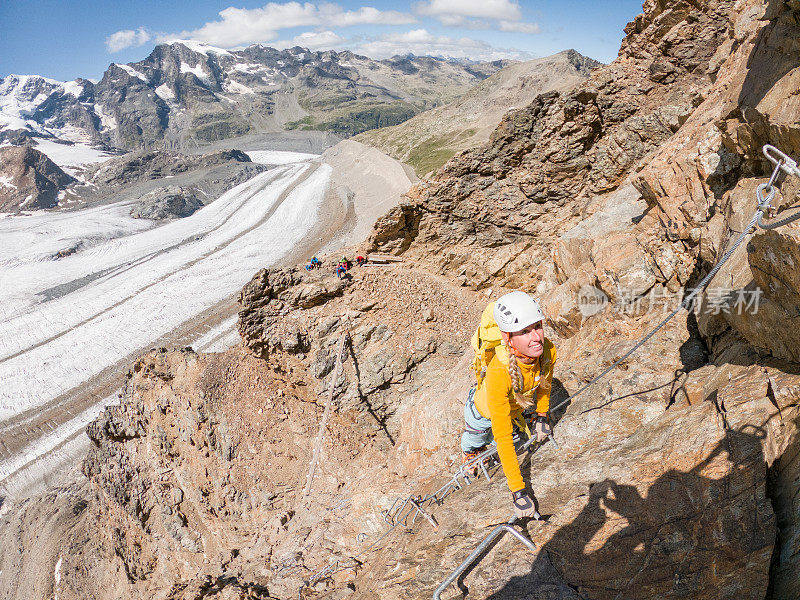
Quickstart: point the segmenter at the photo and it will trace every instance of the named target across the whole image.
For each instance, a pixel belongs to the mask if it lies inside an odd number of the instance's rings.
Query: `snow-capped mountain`
[[[437,58],[409,56],[377,61],[348,52],[313,52],[297,47],[282,51],[258,45],[232,52],[190,40],[158,45],[146,59],[136,63],[111,65],[98,83],[83,79],[63,83],[42,77],[9,75],[0,81],[0,140],[18,144],[25,137],[56,137],[63,140],[128,149],[147,147],[183,148],[204,142],[250,133],[298,128],[330,130],[345,136],[374,127],[398,123],[427,108],[450,101],[504,66],[504,62],[464,64]]]

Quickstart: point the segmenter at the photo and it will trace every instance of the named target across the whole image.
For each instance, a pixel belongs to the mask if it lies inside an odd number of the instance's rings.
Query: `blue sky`
[[[99,78],[111,62],[132,62],[144,59],[158,42],[191,37],[226,49],[257,43],[279,47],[299,45],[315,49],[347,49],[381,59],[399,53],[429,54],[487,60],[499,58],[530,59],[570,48],[607,63],[615,58],[626,24],[641,11],[641,0],[619,0],[615,2],[576,0],[451,0],[300,2],[214,2],[206,0],[136,1],[0,0],[0,77],[10,74],[37,74],[65,81],[78,77]]]

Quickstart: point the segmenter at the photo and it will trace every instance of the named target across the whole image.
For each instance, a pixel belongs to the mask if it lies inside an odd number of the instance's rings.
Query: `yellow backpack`
[[[503,362],[507,364],[509,359],[508,349],[501,344],[501,332],[494,318],[493,313],[495,302],[491,302],[483,311],[479,325],[471,339],[471,343],[475,354],[472,366],[476,379],[476,387],[480,388],[490,362],[495,355]]]

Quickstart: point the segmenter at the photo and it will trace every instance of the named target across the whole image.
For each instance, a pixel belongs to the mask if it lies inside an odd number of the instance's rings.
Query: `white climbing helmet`
[[[514,291],[500,297],[496,302],[493,311],[493,316],[501,331],[510,333],[520,331],[544,319],[543,313],[537,302],[527,293],[520,291]]]

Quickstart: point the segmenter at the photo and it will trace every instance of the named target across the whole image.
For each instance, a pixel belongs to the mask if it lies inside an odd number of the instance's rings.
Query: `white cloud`
[[[499,28],[501,31],[512,32],[516,32],[530,34],[538,34],[542,32],[538,24],[534,23],[515,22],[502,20],[499,23]]]
[[[429,0],[416,4],[415,11],[421,15],[435,17],[443,25],[447,27],[456,27],[476,30],[481,29],[496,29],[501,31],[534,34],[540,33],[540,27],[534,23],[526,23],[522,21],[522,13],[518,3],[511,0]],[[485,19],[493,21],[493,25]]]
[[[510,0],[429,0],[426,2],[422,2],[416,5],[415,9],[420,15],[437,16],[460,15],[466,17],[486,18],[502,20],[517,21],[522,19],[522,14],[518,3]]]
[[[344,38],[331,31],[303,33],[289,40],[272,41],[271,46],[281,49],[297,46],[305,47],[311,50],[340,50],[346,48],[356,53],[380,60],[394,56],[412,54],[420,56],[428,55],[479,61],[488,61],[504,59],[529,60],[536,56],[528,52],[494,47],[487,42],[466,37],[437,36],[424,29],[415,29],[410,31],[355,38]]]
[[[326,28],[343,27],[360,24],[400,25],[416,22],[416,18],[409,14],[396,11],[381,11],[371,7],[363,7],[353,11],[347,11],[337,4],[328,3],[317,5],[307,2],[302,4],[298,2],[275,3],[271,2],[260,8],[252,9],[244,9],[229,7],[219,12],[220,20],[207,23],[198,29],[191,31],[185,31],[172,35],[161,36],[160,41],[189,38],[225,48],[275,40],[278,36],[278,31],[295,27],[322,27]]]
[[[481,29],[491,29],[491,25],[489,22],[481,20],[469,19],[461,15],[440,15],[436,17],[444,26],[448,27],[472,29],[476,30]]]
[[[465,37],[456,38],[447,36],[436,36],[423,29],[417,29],[401,33],[385,34],[359,43],[351,48],[355,52],[379,59],[387,58],[397,55],[415,54],[421,56],[426,55],[468,59],[478,61],[487,61],[505,59],[528,60],[535,57],[527,52],[492,47],[488,42]]]
[[[184,39],[191,39],[223,48],[232,48],[257,43],[268,43],[277,48],[300,46],[311,50],[340,49],[347,48],[374,58],[386,58],[400,54],[430,55],[478,60],[495,60],[505,58],[527,60],[535,56],[527,52],[494,47],[487,42],[467,37],[436,36],[421,28],[399,33],[352,38],[344,37],[339,28],[362,24],[385,25],[400,25],[418,22],[412,14],[391,10],[386,11],[367,6],[348,11],[339,4],[290,1],[286,2],[271,2],[259,8],[245,9],[231,6],[219,12],[219,20],[207,22],[198,29],[170,34],[149,32],[144,29],[119,31],[106,38],[106,46],[111,53],[133,46],[140,46],[152,40],[160,43]],[[517,0],[426,0],[413,7],[417,14],[434,17],[446,26],[474,30],[493,29],[506,32],[539,33],[539,25],[521,22],[521,10]],[[290,39],[280,35],[281,30],[301,27],[310,29]]]
[[[280,44],[280,46],[290,47],[299,46],[310,50],[331,49],[335,49],[340,48],[347,43],[346,39],[331,31],[323,31],[321,32],[305,32],[295,37],[288,42]]]
[[[141,46],[150,41],[151,37],[149,33],[142,27],[137,30],[124,30],[118,31],[108,36],[105,41],[105,45],[110,53],[114,53],[133,46]]]
[[[319,9],[322,20],[321,25],[340,27],[362,24],[401,25],[416,23],[417,19],[409,14],[396,11],[381,11],[372,7],[362,7],[355,11],[344,11],[336,4],[322,4]]]

